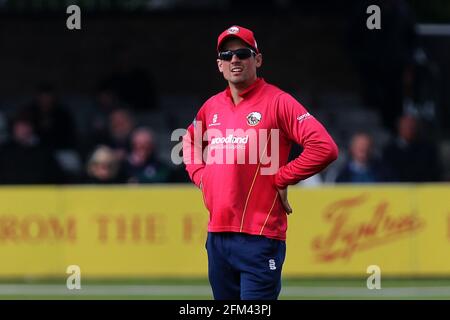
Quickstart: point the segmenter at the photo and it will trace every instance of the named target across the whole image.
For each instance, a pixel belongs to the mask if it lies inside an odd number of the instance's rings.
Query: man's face
[[[353,160],[359,163],[363,164],[367,163],[370,159],[372,148],[372,143],[371,139],[368,135],[364,134],[361,134],[354,136],[352,140],[350,149]]]
[[[144,131],[138,131],[133,134],[132,140],[133,152],[138,153],[146,156],[150,156],[153,151],[153,144],[154,146],[153,140],[154,140],[152,135],[148,132]]]
[[[133,122],[129,114],[126,112],[122,110],[115,110],[110,116],[110,127],[112,135],[116,137],[122,138],[126,137],[130,133],[133,128]]]
[[[217,60],[219,71],[223,73],[224,78],[231,83],[238,86],[246,86],[251,84],[257,78],[256,71],[262,64],[262,54],[257,54],[256,56],[252,56],[246,59],[240,59],[234,54],[231,61],[227,61],[218,59]],[[248,47],[242,40],[235,38],[226,41],[222,47],[222,51],[233,50],[231,51]]]

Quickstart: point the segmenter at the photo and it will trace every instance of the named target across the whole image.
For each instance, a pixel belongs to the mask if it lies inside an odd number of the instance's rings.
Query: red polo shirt
[[[187,171],[193,182],[202,189],[205,205],[210,214],[208,232],[240,232],[282,240],[286,240],[287,216],[279,197],[277,190],[299,182],[319,172],[338,157],[338,149],[334,141],[322,125],[297,101],[290,95],[259,78],[239,96],[244,98],[238,105],[234,105],[229,88],[207,100],[200,109],[194,121],[188,128],[188,132],[183,138],[183,156]],[[292,142],[303,146],[303,151],[299,157],[287,163]]]

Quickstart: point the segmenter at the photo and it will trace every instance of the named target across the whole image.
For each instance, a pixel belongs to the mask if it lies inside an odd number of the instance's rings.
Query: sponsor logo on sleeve
[[[305,114],[298,116],[297,119],[300,123],[301,122],[311,117],[310,113],[305,113]]]

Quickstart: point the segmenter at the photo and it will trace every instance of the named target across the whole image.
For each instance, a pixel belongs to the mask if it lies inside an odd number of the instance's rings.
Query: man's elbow
[[[339,150],[336,144],[331,138],[327,145],[327,151],[325,157],[325,161],[327,165],[328,165],[337,160],[339,154]]]

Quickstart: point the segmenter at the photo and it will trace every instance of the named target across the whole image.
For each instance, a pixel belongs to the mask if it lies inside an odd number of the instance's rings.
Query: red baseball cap
[[[253,48],[258,54],[259,52],[258,47],[252,31],[246,28],[240,26],[234,25],[229,28],[221,33],[218,38],[217,46],[217,50],[219,53],[219,50],[225,39],[232,38],[232,37],[241,39],[243,41]]]

